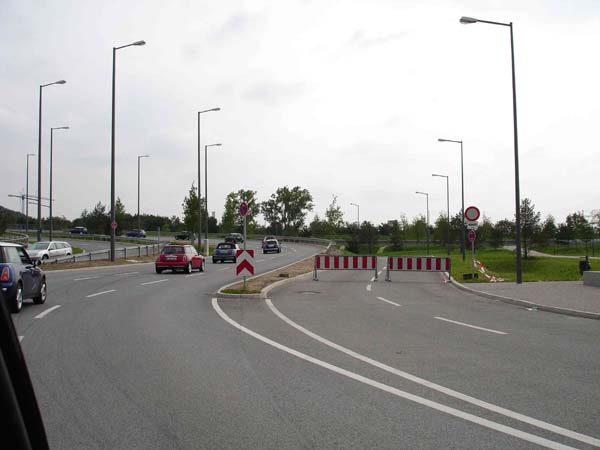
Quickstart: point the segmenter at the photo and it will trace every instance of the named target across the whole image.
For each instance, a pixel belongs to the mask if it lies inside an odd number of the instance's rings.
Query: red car
[[[174,272],[177,270],[181,270],[189,274],[193,269],[197,269],[201,272],[203,272],[205,267],[205,260],[203,256],[197,253],[194,247],[190,245],[168,244],[162,250],[155,262],[156,273],[160,274],[164,270],[171,270]]]

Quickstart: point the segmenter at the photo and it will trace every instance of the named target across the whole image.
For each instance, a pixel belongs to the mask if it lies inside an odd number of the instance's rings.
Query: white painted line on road
[[[24,338],[24,336],[18,336],[19,342],[23,342],[22,341]]]
[[[261,260],[256,260],[257,264],[259,262],[263,262],[266,260],[264,259],[259,259]]]
[[[169,280],[166,278],[164,279],[163,279],[147,282],[139,284],[141,285],[141,286],[153,284],[164,282]]]
[[[493,333],[502,335],[506,335],[508,333],[504,332],[490,329],[481,327],[460,322],[436,316],[435,319],[436,319],[459,325],[476,329]]]
[[[85,280],[96,279],[100,278],[100,276],[94,276],[92,277],[86,277],[73,279],[73,281],[81,281]]]
[[[383,266],[385,267],[382,267],[382,271],[385,270],[386,270],[387,266]],[[381,272],[380,271],[380,273],[381,273]]]
[[[600,439],[589,436],[548,423],[470,396],[400,370],[370,358],[326,339],[314,333],[298,324],[279,311],[273,304],[270,299],[266,299],[266,303],[273,313],[286,323],[319,342],[366,363],[403,378],[431,389],[501,415],[523,422],[554,433],[558,434],[583,442],[600,447]]]
[[[203,272],[198,272],[200,273],[189,274],[185,276],[186,278],[191,277],[193,277],[198,276],[203,274]]]
[[[571,450],[575,448],[546,439],[542,437],[513,428],[442,404],[407,392],[371,379],[300,352],[270,339],[243,326],[229,317],[220,307],[217,298],[212,298],[212,306],[221,318],[234,327],[247,334],[273,347],[306,361],[329,370],[333,372],[399,397],[450,415],[512,436],[542,446],[553,449],[567,449]]]
[[[377,297],[377,299],[388,303],[393,305],[398,306],[400,307],[401,305],[392,301],[386,299],[382,297]]]
[[[229,270],[228,269],[230,268],[227,267],[219,269],[219,271]]]
[[[46,309],[48,310],[43,311],[33,318],[36,319],[42,319],[40,318],[45,317],[49,314],[56,309],[60,308],[60,305],[56,305],[51,308]]]
[[[381,271],[378,271],[378,276],[381,275],[381,274],[383,270],[379,270]]]
[[[118,273],[114,275],[124,275],[139,274],[139,272],[126,272],[124,273]]]
[[[366,290],[370,292],[372,287],[371,283],[370,285],[369,283],[366,287]]]
[[[374,282],[376,278],[375,277],[374,275],[370,280],[370,282]]]
[[[114,290],[109,290],[100,292],[86,296],[86,298],[90,298],[95,297],[101,295],[107,294],[113,292],[117,291],[113,289]]]

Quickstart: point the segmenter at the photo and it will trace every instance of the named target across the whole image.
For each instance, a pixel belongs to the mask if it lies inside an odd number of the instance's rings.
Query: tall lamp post
[[[41,189],[42,181],[42,107],[42,91],[44,87],[59,84],[65,84],[66,80],[60,80],[55,82],[39,86],[39,108],[38,131],[38,181],[37,204],[37,240],[40,241],[42,232],[41,202],[42,188]]]
[[[116,76],[116,52],[117,50],[132,46],[142,46],[147,44],[142,40],[118,47],[113,47],[112,87],[112,110],[111,133],[111,213],[111,231],[110,254],[111,261],[115,261],[116,226],[115,195],[115,98]]]
[[[141,230],[141,226],[140,207],[140,160],[143,158],[147,158],[151,156],[146,154],[147,155],[138,155],[137,158],[138,179],[137,188],[137,206],[138,226],[138,230]]]
[[[517,284],[522,284],[522,265],[521,242],[520,196],[519,164],[518,149],[518,137],[517,116],[516,93],[515,60],[514,55],[513,22],[505,23],[482,20],[463,16],[459,22],[463,24],[470,24],[478,22],[509,27],[510,31],[511,62],[512,64],[512,89],[513,111],[514,154],[515,176],[515,210],[516,232],[516,280]]]
[[[430,248],[429,227],[429,200],[428,202],[429,193],[424,192],[416,191],[416,194],[420,194],[426,196],[426,209],[427,207],[426,214],[426,230],[427,250],[428,255],[429,253]]]
[[[201,152],[200,129],[200,115],[204,113],[211,112],[215,112],[220,111],[220,107],[213,108],[201,111],[198,111],[197,116],[197,141],[198,173],[198,252],[201,253],[202,225],[201,189]]]
[[[449,176],[445,175],[437,174],[432,174],[433,177],[439,177],[446,178],[447,186],[447,239],[448,243],[446,244],[448,245],[447,252],[449,256],[450,254],[450,218],[449,197]]]
[[[466,245],[466,230],[464,212],[464,176],[463,153],[463,141],[454,140],[438,138],[438,142],[444,142],[459,143],[461,151],[461,196],[462,200],[461,213],[462,220],[461,237],[461,246],[462,260],[465,261],[466,257],[465,253],[466,253],[465,247]]]
[[[25,210],[25,214],[26,218],[25,229],[26,233],[28,233],[29,217],[29,213],[28,209],[29,203],[29,159],[31,156],[35,156],[35,154],[31,153],[27,154],[26,175],[26,192],[25,199],[26,197]]]
[[[209,255],[209,250],[208,229],[208,217],[207,194],[207,149],[210,147],[217,147],[223,145],[220,143],[211,144],[205,145],[205,214],[206,218],[205,237],[206,257],[210,256]]]
[[[69,128],[67,125],[62,127],[51,127],[50,155],[50,174],[49,197],[49,227],[50,225],[49,234],[49,240],[52,241],[53,237],[53,215],[52,211],[53,203],[53,134],[54,130],[68,130]]]
[[[360,205],[355,203],[351,203],[349,204],[357,207],[357,221],[358,229],[360,229]]]

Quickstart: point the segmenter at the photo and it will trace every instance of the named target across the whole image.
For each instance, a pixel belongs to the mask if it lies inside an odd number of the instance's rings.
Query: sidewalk
[[[576,316],[600,319],[600,288],[591,286],[584,286],[582,281],[529,282],[518,285],[512,282],[493,283],[461,284],[454,281],[455,285],[460,288],[482,296],[526,307],[534,307],[538,309]]]

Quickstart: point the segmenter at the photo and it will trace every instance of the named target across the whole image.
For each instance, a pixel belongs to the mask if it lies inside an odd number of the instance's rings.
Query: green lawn
[[[581,280],[578,268],[578,261],[573,259],[540,257],[531,257],[522,260],[523,276],[523,281],[546,281]],[[475,258],[485,265],[488,274],[503,278],[506,281],[516,281],[515,266],[515,255],[512,251],[501,249],[491,249],[486,248],[476,250]],[[453,249],[450,256],[452,268],[451,273],[454,278],[462,282],[462,275],[471,272],[470,250],[467,254],[466,259],[463,263],[459,249]],[[385,251],[377,256],[427,256],[425,247],[408,246],[400,251]],[[431,246],[429,254],[435,256],[444,257],[448,255],[446,247]],[[480,278],[472,282],[488,282],[483,275],[479,274]],[[361,247],[361,254],[368,254],[363,252]],[[345,254],[351,254],[345,250]],[[369,254],[376,254],[374,251]],[[470,279],[464,282],[471,282]]]
[[[535,245],[530,247],[531,250],[535,250],[543,253],[555,255],[576,256],[586,256],[586,248],[585,244],[563,245],[558,244],[556,245]],[[596,243],[595,247],[590,244],[587,249],[588,255],[591,256],[600,256],[600,248]]]

